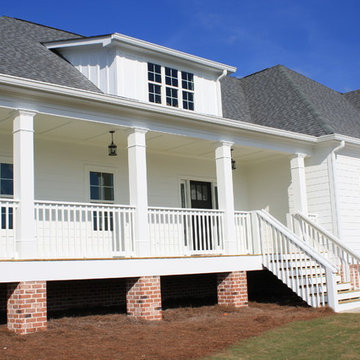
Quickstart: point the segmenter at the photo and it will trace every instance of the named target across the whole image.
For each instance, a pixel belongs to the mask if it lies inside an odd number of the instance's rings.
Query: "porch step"
[[[340,291],[346,291],[351,290],[351,283],[349,282],[338,282],[336,286],[337,286],[338,293]]]
[[[340,291],[339,293],[339,290],[337,296],[339,303],[339,304],[343,302],[354,300],[360,301],[360,290],[358,289],[356,290]]]
[[[346,311],[360,308],[360,299],[352,299],[348,300],[343,300],[339,301],[338,307],[338,311],[343,312],[341,311]]]

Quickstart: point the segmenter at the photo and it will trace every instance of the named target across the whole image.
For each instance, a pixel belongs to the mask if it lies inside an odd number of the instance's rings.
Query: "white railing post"
[[[234,207],[233,184],[231,156],[231,149],[232,143],[228,142],[222,142],[217,147],[215,152],[218,195],[219,209],[224,211],[224,236],[225,254],[236,254],[237,250],[236,233],[235,226]]]
[[[128,155],[129,177],[129,185],[130,205],[135,207],[135,252],[136,256],[151,256],[151,251],[148,221],[148,200],[146,158],[146,137],[147,130],[143,129],[135,128],[130,130],[128,137]]]
[[[35,228],[34,209],[34,135],[33,124],[36,113],[24,110],[19,110],[13,122],[13,141],[14,195],[14,199],[19,202],[18,207],[15,213],[16,219],[16,245],[17,253],[20,258],[36,258],[36,252]]]
[[[336,285],[336,273],[334,273],[331,269],[327,268],[326,268],[326,275],[327,295],[327,303],[330,308],[337,313],[338,309],[337,288]]]
[[[251,213],[251,220],[252,236],[252,240],[253,254],[261,254],[262,250],[261,248],[260,237],[259,221],[257,213],[254,211],[252,212]]]

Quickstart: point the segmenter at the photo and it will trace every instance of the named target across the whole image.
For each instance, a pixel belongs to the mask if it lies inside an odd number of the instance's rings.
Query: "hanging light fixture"
[[[233,158],[232,155],[231,156],[231,164],[232,170],[235,170],[236,168],[236,162]],[[233,150],[234,149],[231,149],[231,153],[232,154]]]
[[[113,135],[115,131],[111,130],[113,131],[109,131],[109,132],[111,135],[111,143],[112,144],[108,145],[108,155],[111,156],[117,156],[117,145],[114,144],[113,139]]]

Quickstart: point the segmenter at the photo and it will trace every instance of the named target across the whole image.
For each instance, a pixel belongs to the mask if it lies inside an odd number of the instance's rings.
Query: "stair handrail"
[[[300,239],[300,238],[274,217],[264,210],[257,210],[258,225],[261,242],[264,266],[274,273],[274,274],[311,306],[321,306],[326,304],[325,295],[325,290],[327,293],[327,305],[336,311],[338,307],[336,280],[337,267],[313,248]],[[325,271],[326,283],[326,291],[322,285],[312,283],[313,276],[322,276],[320,270],[312,268],[312,262],[317,264]],[[297,260],[305,267],[305,270],[294,272],[294,270],[290,270],[288,265]],[[268,245],[267,230],[262,227],[263,222],[270,227],[271,250],[267,253],[266,246]],[[310,275],[309,279],[303,281],[303,275]],[[312,284],[314,293],[309,289]],[[289,241],[293,245],[289,249]],[[293,252],[294,248],[297,251]]]
[[[316,252],[315,249],[310,246],[301,240],[297,235],[290,231],[287,227],[274,217],[265,210],[256,210],[257,214],[262,217],[268,222],[279,229],[282,232],[295,244],[312,258],[323,266],[327,268],[336,273],[337,271],[337,267],[327,259],[323,256]]]
[[[337,237],[331,233],[302,213],[292,214],[292,218],[299,221],[300,228],[303,233],[303,241],[308,241],[309,234],[308,233],[304,236],[305,229],[304,228],[304,223],[311,227],[311,230],[317,232],[327,240],[320,244],[319,236],[315,237],[312,237],[312,241],[317,241],[319,247],[326,248],[324,249],[331,253],[324,254],[324,257],[330,258],[335,256],[340,264],[339,269],[338,269],[342,276],[342,280],[351,282],[354,288],[360,288],[360,256],[357,254]]]

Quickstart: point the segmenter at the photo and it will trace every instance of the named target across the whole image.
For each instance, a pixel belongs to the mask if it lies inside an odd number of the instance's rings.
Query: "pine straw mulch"
[[[70,317],[48,321],[48,331],[24,336],[15,335],[7,331],[5,325],[0,326],[0,359],[13,360],[51,360],[55,359],[70,360],[118,360],[136,360],[140,359],[163,360],[197,359],[218,351],[242,339],[260,334],[265,331],[296,320],[304,320],[327,316],[333,314],[331,310],[322,308],[318,309],[268,304],[251,303],[248,308],[235,309],[216,306],[170,309],[164,311],[164,320],[159,322],[149,322],[132,319],[123,314],[95,315],[80,317]]]

